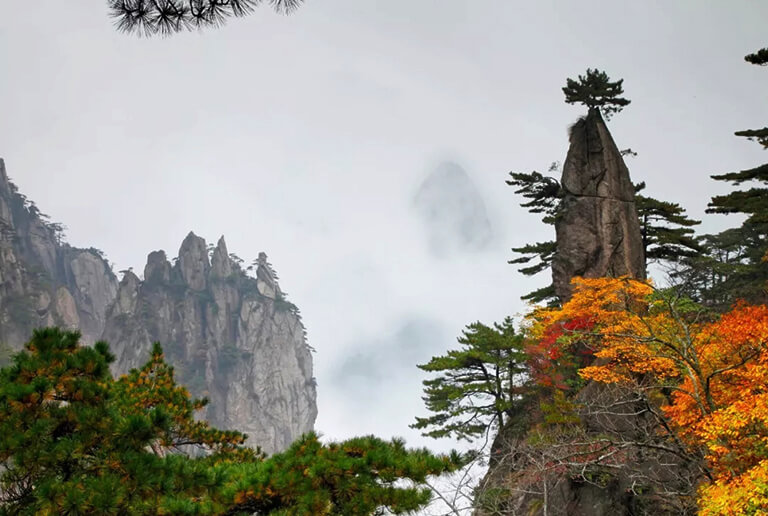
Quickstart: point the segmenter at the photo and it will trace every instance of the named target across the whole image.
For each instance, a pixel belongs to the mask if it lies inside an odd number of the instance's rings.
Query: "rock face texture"
[[[61,241],[61,226],[47,220],[34,204],[21,194],[7,176],[3,160],[0,158],[0,343],[17,350],[28,340],[34,327],[57,325],[81,330],[85,343],[92,343],[100,337],[105,324],[107,308],[115,298],[117,291],[117,279],[99,250],[75,248]]]
[[[211,400],[203,416],[219,428],[243,431],[249,435],[249,443],[271,453],[284,449],[303,433],[312,430],[317,413],[315,383],[312,374],[312,358],[297,309],[285,299],[265,254],[261,253],[256,263],[256,278],[248,276],[230,256],[223,237],[210,254],[203,239],[191,233],[182,242],[175,264],[171,264],[162,250],[149,253],[142,282],[133,272],[126,273],[120,283],[116,300],[109,311],[103,338],[111,344],[117,358],[113,368],[118,375],[142,365],[148,358],[152,343],[158,340],[163,346],[168,360],[175,368],[178,380],[187,386],[194,396],[204,396]]]
[[[575,276],[591,277],[616,277],[624,275],[641,278],[645,275],[642,239],[634,199],[634,188],[622,157],[598,110],[593,108],[586,117],[576,122],[570,131],[570,146],[564,165],[561,183],[565,193],[560,214],[555,224],[557,248],[552,265],[553,282],[557,296],[562,300],[568,299],[571,293],[570,280]]]
[[[104,338],[118,357],[113,370],[119,375],[146,362],[152,342],[159,341],[164,347],[167,359],[176,367],[177,379],[195,395],[211,399],[204,417],[220,428],[241,430],[249,435],[248,443],[270,453],[283,450],[301,434],[312,430],[317,413],[315,380],[312,375],[312,358],[297,308],[286,300],[264,252],[258,256],[253,278],[230,256],[223,238],[210,250],[203,239],[190,233],[183,242],[173,266],[161,250],[149,254],[142,278],[128,271],[119,283],[100,250],[75,248],[61,241],[61,226],[52,222],[18,191],[5,174],[4,162],[0,159],[0,366],[7,360],[10,352],[21,348],[36,327],[56,325],[80,330],[87,345]]]
[[[570,133],[570,144],[561,180],[564,196],[556,221],[556,251],[551,265],[556,295],[564,302],[572,295],[570,282],[573,277],[614,277],[626,275],[637,278],[645,277],[642,239],[634,198],[634,188],[622,157],[598,110],[594,109],[572,126]],[[635,470],[606,471],[604,482],[588,482],[578,476],[545,468],[539,470],[539,483],[533,487],[520,480],[520,471],[536,470],[536,464],[547,464],[546,452],[526,446],[529,436],[514,423],[500,430],[492,446],[488,473],[480,485],[480,493],[490,494],[490,502],[479,501],[475,516],[520,515],[607,516],[611,515],[682,514],[679,507],[670,508],[669,499],[650,492],[640,497],[633,489],[638,477],[683,493],[688,466],[671,454],[635,449],[627,450],[627,462],[637,466]],[[600,417],[588,411],[579,414],[585,436],[609,436],[619,442],[639,442],[658,433],[653,421],[643,415],[642,406],[634,412],[626,392],[590,382],[573,398],[579,407],[593,405],[607,407]],[[675,479],[658,476],[670,471],[675,472]],[[533,406],[530,413],[535,414],[538,408]],[[541,416],[531,415],[532,421]]]

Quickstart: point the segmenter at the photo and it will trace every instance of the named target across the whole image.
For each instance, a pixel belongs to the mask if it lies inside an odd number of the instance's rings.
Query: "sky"
[[[319,412],[316,428],[330,440],[371,433],[384,437],[402,436],[411,444],[447,449],[456,443],[426,439],[407,426],[425,413],[421,399],[421,372],[414,366],[454,347],[463,326],[474,321],[492,322],[526,313],[520,296],[547,283],[548,277],[524,278],[510,265],[511,247],[552,238],[552,230],[524,211],[505,180],[509,171],[545,171],[551,162],[565,160],[568,127],[585,110],[563,103],[564,80],[595,66],[624,81],[625,94],[633,103],[608,124],[618,145],[639,153],[627,163],[634,181],[647,181],[649,195],[680,202],[708,233],[738,224],[738,220],[703,213],[710,196],[729,190],[707,176],[762,164],[759,146],[733,136],[735,130],[762,127],[768,117],[768,72],[743,62],[743,55],[768,45],[765,35],[768,5],[764,0],[532,1],[488,0],[310,0],[292,16],[277,15],[267,8],[218,29],[150,39],[117,33],[108,17],[105,0],[37,0],[33,9],[27,2],[3,2],[0,19],[0,153],[13,180],[53,220],[65,224],[71,245],[101,248],[116,268],[142,270],[149,252],[163,248],[173,257],[190,229],[212,243],[223,233],[230,250],[249,262],[265,250],[290,300],[300,307],[314,353]],[[459,170],[460,179],[426,196],[418,194],[448,170]],[[454,217],[444,206],[473,207]]]

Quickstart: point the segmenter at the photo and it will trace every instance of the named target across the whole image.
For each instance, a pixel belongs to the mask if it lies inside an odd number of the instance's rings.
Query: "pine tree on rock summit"
[[[586,105],[590,110],[599,109],[607,121],[632,101],[620,96],[624,94],[623,85],[623,79],[616,81],[611,81],[606,73],[597,69],[587,69],[586,74],[578,76],[578,80],[568,78],[566,86],[562,88],[566,98],[566,103]]]

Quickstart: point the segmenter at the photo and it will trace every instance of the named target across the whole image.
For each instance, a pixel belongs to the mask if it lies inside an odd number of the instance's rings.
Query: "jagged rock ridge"
[[[560,213],[555,222],[557,247],[552,264],[553,281],[556,294],[563,301],[569,298],[571,293],[570,280],[576,276],[593,278],[627,276],[641,278],[645,276],[643,244],[634,199],[634,188],[621,154],[597,109],[592,109],[587,116],[574,124],[570,132],[570,145],[564,166],[561,183],[565,193]]]
[[[107,308],[114,300],[117,290],[117,279],[99,250],[74,248],[61,240],[61,225],[49,222],[33,203],[20,193],[7,176],[4,161],[0,158],[0,343],[18,350],[29,338],[34,327],[57,325],[81,330],[85,343],[92,343],[99,338],[104,327]]]
[[[204,416],[221,428],[242,430],[250,435],[248,443],[271,453],[285,448],[299,435],[312,429],[317,414],[315,381],[312,375],[312,359],[298,311],[285,297],[278,284],[276,275],[263,252],[255,263],[255,278],[248,275],[228,252],[223,239],[210,251],[203,240],[191,234],[185,239],[174,266],[161,250],[149,254],[143,280],[129,270],[119,283],[100,250],[75,248],[62,241],[62,226],[48,221],[31,200],[27,200],[9,179],[0,158],[0,366],[8,357],[8,351],[20,349],[36,327],[54,325],[81,330],[84,342],[90,344],[103,337],[119,357],[114,369],[120,374],[146,361],[150,344],[156,340],[162,344],[182,383],[186,384],[194,395],[207,395],[211,401]]]
[[[249,443],[256,444],[269,453],[284,449],[303,433],[312,430],[317,413],[315,384],[312,375],[312,358],[296,306],[286,301],[264,252],[256,262],[256,278],[249,276],[229,254],[223,236],[210,254],[203,239],[191,233],[184,240],[173,266],[161,250],[149,254],[142,281],[133,272],[126,272],[120,284],[116,300],[109,312],[103,338],[112,344],[117,357],[114,369],[119,374],[141,365],[148,357],[152,342],[158,341],[163,344],[169,362],[175,366],[179,380],[188,387],[193,395],[209,397],[210,403],[204,416],[217,427],[245,431],[249,436]]]

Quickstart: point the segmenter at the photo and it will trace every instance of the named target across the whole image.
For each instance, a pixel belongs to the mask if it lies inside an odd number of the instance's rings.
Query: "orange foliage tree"
[[[577,372],[583,380],[628,387],[636,392],[644,392],[658,410],[660,433],[665,433],[691,450],[692,458],[699,454],[704,460],[698,502],[700,514],[761,514],[768,506],[768,342],[768,307],[738,304],[721,316],[708,312],[670,290],[657,290],[650,283],[626,278],[576,279],[574,296],[560,308],[541,308],[529,316],[528,335],[535,342],[550,342],[552,334],[557,336],[548,355],[552,361],[576,348],[589,350],[594,357],[591,363]]]

